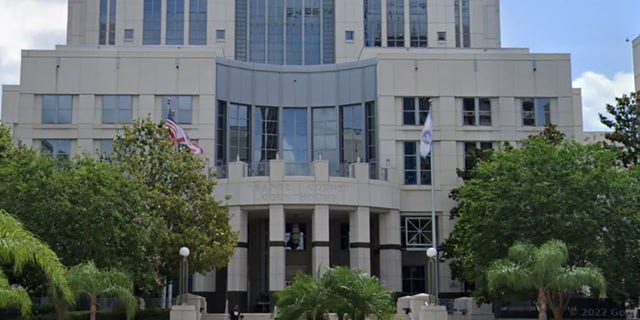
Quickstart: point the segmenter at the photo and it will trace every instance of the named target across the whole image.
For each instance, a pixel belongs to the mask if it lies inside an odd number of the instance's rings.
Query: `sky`
[[[606,113],[604,108],[607,103],[616,103],[614,98],[633,91],[632,50],[630,40],[640,34],[640,0],[500,0],[502,47],[529,48],[532,53],[567,53],[571,54],[573,87],[582,88],[582,98],[584,130],[595,131],[607,129],[599,122],[598,113]],[[19,84],[20,49],[54,49],[56,44],[64,44],[66,35],[67,0],[0,0],[0,84]]]

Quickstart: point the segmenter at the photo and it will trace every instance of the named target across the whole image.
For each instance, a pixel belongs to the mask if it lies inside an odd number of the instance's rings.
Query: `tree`
[[[624,94],[616,99],[616,105],[606,104],[606,110],[613,117],[611,118],[599,113],[601,123],[614,131],[605,133],[605,138],[613,142],[609,147],[620,149],[621,153],[620,159],[625,166],[632,166],[637,164],[640,153],[640,106],[638,103],[640,92],[632,92],[628,95]]]
[[[148,118],[134,120],[131,126],[125,126],[115,139],[113,161],[126,175],[142,184],[149,193],[147,203],[153,215],[163,220],[168,234],[167,239],[157,242],[164,275],[174,276],[179,262],[177,247],[186,246],[193,252],[189,259],[191,270],[195,272],[207,272],[213,268],[226,266],[235,249],[238,234],[230,229],[228,210],[213,198],[213,192],[216,181],[208,178],[204,171],[204,162],[201,156],[195,155],[183,150],[175,150],[170,141],[168,131],[159,123],[154,123]]]
[[[352,270],[346,267],[337,267],[326,270],[319,278],[303,274],[298,274],[293,284],[278,293],[277,305],[279,312],[279,318],[283,320],[321,320],[328,313],[337,313],[343,319],[363,320],[368,315],[373,315],[378,319],[389,319],[395,311],[395,307],[392,294],[385,289],[378,279],[358,270]]]
[[[476,167],[470,180],[464,182],[459,191],[459,216],[449,237],[446,241],[446,247],[457,260],[457,275],[463,280],[474,283],[475,288],[473,295],[478,301],[489,301],[496,296],[487,291],[486,271],[492,261],[505,256],[510,245],[517,241],[540,245],[551,239],[558,239],[567,244],[570,253],[569,264],[580,265],[588,261],[602,270],[608,280],[608,295],[614,298],[626,296],[637,296],[639,266],[628,262],[640,257],[638,246],[640,239],[640,230],[636,227],[640,222],[638,202],[635,198],[639,191],[638,175],[617,165],[617,153],[599,145],[584,145],[571,141],[554,142],[538,135],[522,141],[521,148],[495,152],[488,160],[480,162]]]
[[[137,302],[136,298],[133,294],[133,283],[125,273],[113,270],[109,271],[103,270],[99,270],[91,260],[90,262],[80,264],[75,266],[70,269],[68,275],[69,283],[73,291],[78,297],[87,296],[90,300],[90,316],[91,320],[96,319],[98,297],[102,296],[115,297],[126,306],[127,319],[130,320],[134,317],[137,306]]]
[[[15,271],[19,273],[26,265],[36,265],[44,272],[52,287],[64,297],[72,302],[73,297],[69,288],[65,275],[66,270],[54,252],[32,234],[24,228],[20,222],[11,216],[5,210],[0,209],[0,261],[4,263],[10,263]],[[0,307],[5,308],[11,306],[18,307],[22,315],[26,316],[30,314],[32,302],[26,290],[21,287],[17,287],[11,286],[4,273],[0,271]]]
[[[553,313],[555,320],[561,320],[572,294],[586,286],[596,289],[603,297],[606,287],[604,278],[598,269],[593,267],[565,267],[568,260],[568,251],[566,246],[562,241],[550,240],[538,248],[532,245],[518,242],[509,248],[507,258],[498,260],[492,263],[487,272],[488,286],[491,291],[498,292],[504,289],[511,289],[516,291],[535,292],[538,311],[540,320],[546,319],[547,310],[550,308]]]
[[[0,208],[11,208],[13,214],[25,224],[27,228],[52,247],[66,265],[74,265],[91,259],[100,267],[114,267],[131,273],[139,290],[148,292],[160,286],[160,259],[154,243],[166,237],[164,221],[152,215],[145,201],[149,196],[148,191],[136,181],[129,178],[111,164],[98,161],[85,154],[73,159],[55,159],[45,154],[39,154],[22,146],[11,147],[9,131],[0,131],[0,140],[9,142],[0,154]],[[31,281],[31,289],[45,291],[38,281]]]

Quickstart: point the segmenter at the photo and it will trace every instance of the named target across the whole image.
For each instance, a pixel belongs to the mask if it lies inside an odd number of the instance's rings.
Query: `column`
[[[284,239],[285,231],[285,222],[284,209],[283,205],[270,205],[269,208],[269,291],[272,293],[284,289],[285,283],[285,243]]]
[[[398,210],[393,210],[379,215],[380,247],[380,278],[388,290],[398,292],[402,292],[402,262],[400,238],[400,216]]]
[[[248,285],[247,281],[248,277],[247,271],[248,255],[248,217],[247,212],[243,210],[238,206],[233,206],[229,208],[230,218],[230,223],[232,230],[239,232],[239,236],[235,251],[227,267],[227,297],[230,308],[235,305],[244,306],[247,299],[247,295]]]
[[[312,231],[312,268],[313,275],[317,275],[330,266],[329,235],[330,226],[329,221],[329,205],[316,205],[313,212]]]
[[[371,274],[370,255],[371,246],[370,243],[370,220],[369,222],[370,213],[368,207],[357,207],[356,211],[350,212],[350,232],[349,236],[350,244],[350,267],[353,269],[359,269]]]

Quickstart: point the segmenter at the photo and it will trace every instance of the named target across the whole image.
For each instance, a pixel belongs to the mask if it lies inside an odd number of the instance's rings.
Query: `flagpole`
[[[436,169],[435,171],[434,146],[432,142],[431,147],[430,157],[431,171],[431,207],[432,231],[432,246],[436,251],[436,255],[434,258],[434,269],[435,277],[434,281],[435,289],[435,304],[438,305],[439,280],[438,273],[438,266],[437,235],[436,221],[435,198],[435,177]]]

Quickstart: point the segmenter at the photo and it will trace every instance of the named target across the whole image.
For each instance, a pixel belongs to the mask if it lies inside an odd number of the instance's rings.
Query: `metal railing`
[[[311,163],[309,162],[285,162],[285,175],[290,176],[311,176],[312,174]]]
[[[351,165],[348,163],[334,163],[330,162],[329,165],[329,176],[338,177],[351,177]]]
[[[226,165],[217,165],[219,166],[209,167],[208,170],[208,178],[211,179],[215,178],[220,179],[224,179],[228,178],[228,166]]]
[[[247,171],[245,175],[250,177],[253,176],[269,176],[270,172],[270,166],[268,161],[261,161],[259,162],[252,162],[247,164]]]

